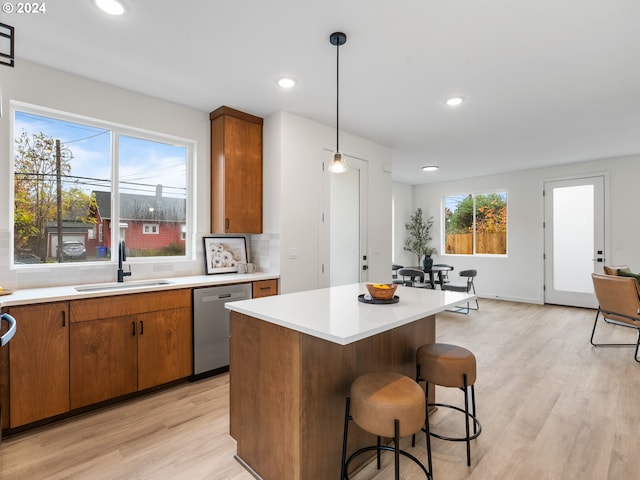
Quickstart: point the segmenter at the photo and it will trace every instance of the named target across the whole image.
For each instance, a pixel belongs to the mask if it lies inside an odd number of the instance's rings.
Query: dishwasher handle
[[[241,292],[228,292],[226,293],[212,294],[204,295],[198,299],[199,301],[204,303],[209,302],[224,301],[240,299],[246,299],[250,298],[245,293]]]
[[[0,336],[0,346],[3,346],[9,342],[13,337],[16,331],[16,322],[15,318],[8,314],[2,314],[0,317],[0,324],[4,320],[8,322],[9,326],[8,330],[4,335]]]

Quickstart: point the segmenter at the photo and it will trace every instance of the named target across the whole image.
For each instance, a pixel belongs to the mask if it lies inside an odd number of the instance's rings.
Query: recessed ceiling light
[[[461,97],[452,97],[448,99],[447,98],[446,103],[447,105],[453,107],[457,106],[463,103],[464,101],[465,100]]]
[[[439,167],[435,165],[429,165],[431,166],[426,166],[422,167],[422,170],[426,172],[438,171]]]
[[[288,89],[294,87],[296,84],[295,80],[294,80],[290,78],[281,78],[278,80],[278,84],[280,87]]]
[[[120,15],[124,14],[125,10],[124,5],[120,1],[116,0],[95,0],[96,6],[104,12],[113,15]]]

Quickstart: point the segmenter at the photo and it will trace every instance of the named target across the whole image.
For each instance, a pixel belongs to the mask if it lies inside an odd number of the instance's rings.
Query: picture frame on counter
[[[246,237],[242,236],[207,236],[203,238],[204,245],[205,271],[207,275],[225,273],[236,273],[238,269],[238,264],[242,263],[247,264],[247,256]]]

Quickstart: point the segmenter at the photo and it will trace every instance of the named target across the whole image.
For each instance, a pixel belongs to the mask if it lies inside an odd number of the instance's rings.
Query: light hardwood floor
[[[437,333],[438,341],[464,345],[475,353],[478,361],[477,405],[484,432],[472,443],[472,466],[467,468],[464,444],[432,439],[435,480],[554,479],[563,480],[640,479],[640,365],[633,360],[631,348],[592,348],[589,342],[594,310],[481,300],[481,310],[467,316],[445,312],[438,316]],[[3,439],[0,449],[0,480],[43,479],[181,479],[250,480],[254,478],[233,459],[236,444],[228,435],[228,375],[186,384],[59,423]],[[354,480],[393,478],[392,454],[385,454],[381,472],[371,465],[354,476]],[[433,415],[432,428],[461,429],[461,418],[441,410]],[[615,339],[635,341],[634,331],[606,326],[602,331]],[[462,394],[459,390],[438,388],[438,401],[462,403]],[[423,478],[409,462],[403,462],[401,476],[408,480]],[[419,435],[416,447],[411,449],[407,438],[402,445],[424,459],[424,435]]]

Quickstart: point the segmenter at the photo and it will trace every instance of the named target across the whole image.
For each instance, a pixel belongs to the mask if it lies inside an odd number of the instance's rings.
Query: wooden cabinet
[[[272,279],[268,280],[264,280],[256,281],[252,283],[252,298],[257,298],[269,296],[278,294],[278,286],[277,279]]]
[[[192,372],[192,345],[191,290],[184,289],[170,291],[136,294],[80,300],[70,302],[71,329],[70,372],[70,394],[71,408],[77,408],[189,376]]]
[[[124,316],[98,320],[72,323],[70,328],[71,332],[70,363],[70,405],[72,409],[88,405],[137,391],[137,338],[134,331],[137,325],[135,316],[128,317]]]
[[[211,127],[211,233],[262,233],[262,196],[263,192],[262,181],[262,131],[263,119],[223,106],[210,113]]]
[[[69,327],[67,302],[52,303],[13,307],[9,308],[9,312],[19,323],[19,327],[9,345],[10,428],[16,427],[69,411]]]
[[[141,390],[189,376],[192,372],[192,334],[191,307],[189,302],[189,307],[178,308],[139,315],[140,333],[138,337],[138,389]]]

